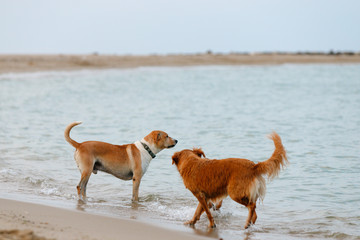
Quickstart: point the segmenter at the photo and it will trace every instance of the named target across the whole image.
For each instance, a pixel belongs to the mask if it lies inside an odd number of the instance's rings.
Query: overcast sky
[[[209,51],[218,52],[297,51],[346,51],[360,51],[360,0],[220,0],[56,0],[0,0],[0,53],[97,53],[104,54],[140,54],[195,53]]]

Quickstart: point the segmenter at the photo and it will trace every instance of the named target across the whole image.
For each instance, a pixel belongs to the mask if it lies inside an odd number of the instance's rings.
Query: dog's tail
[[[70,132],[73,127],[82,123],[81,121],[76,121],[78,122],[74,122],[68,125],[65,130],[64,133],[65,140],[73,146],[73,147],[78,148],[80,144],[74,140],[70,138]]]
[[[268,137],[274,141],[275,149],[272,155],[268,160],[261,162],[260,162],[254,166],[254,168],[256,175],[267,175],[269,180],[271,180],[276,177],[279,173],[281,168],[285,166],[288,162],[286,154],[286,150],[282,144],[280,136],[275,132],[271,133]]]

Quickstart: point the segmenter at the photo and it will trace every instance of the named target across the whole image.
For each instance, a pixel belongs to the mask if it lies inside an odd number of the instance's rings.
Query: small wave
[[[10,169],[9,169],[4,168],[0,169],[0,174],[1,180],[5,181],[8,178],[12,176],[15,176],[16,174],[16,172],[14,170]]]
[[[353,239],[360,239],[360,236],[355,236],[344,233],[336,232],[335,233],[327,234],[325,234],[325,238],[342,239],[340,240]]]
[[[71,194],[67,193],[63,187],[56,183],[56,181],[51,178],[44,177],[26,177],[21,180],[30,187],[29,189],[30,191],[34,191],[41,195],[53,197],[59,197],[63,198],[72,199],[74,194]]]
[[[0,171],[0,181],[12,185],[18,192],[29,193],[36,193],[42,195],[49,196],[64,197],[69,199],[73,198],[72,194],[67,193],[64,187],[58,185],[60,184],[50,177],[44,176],[38,176],[32,172],[28,172],[24,173],[24,171],[5,168],[1,168]]]
[[[147,211],[151,212],[155,212],[165,217],[169,220],[176,221],[184,221],[190,219],[194,214],[197,206],[197,202],[192,201],[188,199],[177,199],[175,203],[173,198],[165,198],[155,194],[150,194],[145,197],[144,200],[146,203],[145,207]],[[219,210],[215,210],[211,209],[212,215],[216,218],[221,221],[227,222],[233,216],[233,212],[226,210],[221,209]]]
[[[179,221],[185,219],[189,218],[194,214],[196,206],[192,207],[184,206],[180,206],[176,204],[170,202],[166,203],[159,201],[153,201],[146,205],[147,210],[152,212],[156,212],[161,215],[166,217],[166,218]]]
[[[160,195],[154,194],[150,194],[142,198],[142,201],[145,202],[159,202],[161,199]]]
[[[355,236],[340,232],[333,232],[328,230],[328,231],[319,230],[319,231],[301,232],[295,233],[295,235],[299,235],[303,236],[304,234],[309,237],[316,238],[324,238],[339,239],[344,240],[349,239],[360,239],[360,238],[358,235],[357,237]]]
[[[46,185],[46,179],[41,179],[33,177],[24,177],[23,180],[23,182],[31,185],[37,187],[41,187],[45,185]]]

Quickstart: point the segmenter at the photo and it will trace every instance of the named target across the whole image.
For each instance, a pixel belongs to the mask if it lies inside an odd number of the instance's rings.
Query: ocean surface
[[[246,239],[360,239],[360,65],[320,65],[231,66],[177,67],[171,68],[151,67],[122,70],[105,70],[6,74],[0,75],[0,197],[44,204],[128,219],[135,219],[164,227],[225,240]],[[243,229],[248,212],[246,208],[226,198],[220,211],[213,212],[217,229],[208,230],[208,220],[205,213],[193,229],[182,224],[193,216],[198,201],[184,186],[176,167],[172,165],[171,157],[174,152],[185,148],[202,147],[208,158],[240,157],[257,162],[270,158],[274,148],[272,141],[265,137],[275,130],[281,137],[288,154],[290,165],[280,173],[279,177],[268,183],[266,198],[257,207],[258,221],[247,230]],[[73,158],[74,148],[64,140],[63,131],[68,124],[79,120],[84,122],[72,130],[71,137],[77,141],[96,140],[119,144],[131,143],[141,139],[151,131],[157,129],[165,131],[179,141],[176,147],[160,152],[152,162],[140,185],[140,203],[131,203],[132,182],[121,180],[102,172],[91,176],[87,191],[88,199],[85,204],[78,200],[76,189],[80,175]]]

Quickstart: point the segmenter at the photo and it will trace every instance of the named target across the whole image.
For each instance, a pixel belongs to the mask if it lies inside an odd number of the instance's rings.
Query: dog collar
[[[145,148],[152,158],[155,158],[156,156],[151,150],[148,145],[144,144],[146,143],[141,142],[142,146]]]

